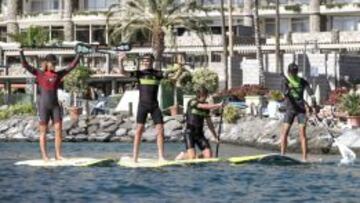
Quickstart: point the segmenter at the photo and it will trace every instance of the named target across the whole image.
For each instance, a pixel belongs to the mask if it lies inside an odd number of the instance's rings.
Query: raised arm
[[[29,64],[28,63],[26,60],[26,58],[23,51],[24,50],[20,50],[20,60],[23,67],[32,74],[35,75],[39,74],[38,73],[38,70]]]
[[[81,54],[77,54],[75,58],[65,69],[61,70],[58,72],[61,76],[65,76],[66,75],[74,69],[78,64],[82,56]]]

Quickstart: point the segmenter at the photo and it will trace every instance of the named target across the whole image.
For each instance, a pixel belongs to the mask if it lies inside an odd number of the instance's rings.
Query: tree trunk
[[[155,68],[160,70],[161,68],[162,55],[165,49],[165,43],[164,38],[165,34],[161,27],[154,28],[154,29],[152,33],[152,48],[155,59],[155,63],[154,66]]]
[[[221,19],[222,37],[223,48],[222,59],[224,67],[224,71],[225,83],[224,90],[228,90],[228,57],[227,46],[226,31],[225,27],[226,25],[225,21],[224,6],[224,0],[221,0]]]
[[[73,10],[72,5],[72,1],[70,0],[65,0],[64,3],[64,37],[65,41],[73,41],[74,39],[74,25],[72,21],[72,12]]]
[[[310,32],[320,32],[320,26],[321,21],[320,10],[320,1],[322,0],[310,0],[310,13],[309,18]]]
[[[261,47],[260,36],[259,21],[258,10],[259,0],[255,0],[254,17],[254,25],[256,49],[256,53],[258,62],[259,74],[259,81],[260,85],[265,85],[265,77],[264,73],[263,60]]]
[[[246,26],[252,27],[253,26],[252,11],[253,4],[253,0],[244,0],[244,7],[243,11],[244,19],[243,25]]]
[[[16,21],[18,2],[18,0],[7,0],[7,4],[8,8],[7,15],[8,22],[7,23],[7,34],[15,34],[18,33],[19,29],[18,30],[18,25]],[[7,37],[7,41],[9,42],[13,42],[14,40],[8,35]]]

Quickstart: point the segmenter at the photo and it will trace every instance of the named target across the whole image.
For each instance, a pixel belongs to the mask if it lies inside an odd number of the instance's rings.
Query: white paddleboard
[[[15,165],[22,165],[40,167],[51,167],[70,166],[97,166],[109,164],[115,161],[112,159],[106,159],[86,158],[67,158],[63,160],[56,160],[52,159],[48,161],[40,160],[29,160],[16,162]]]
[[[139,158],[137,163],[135,163],[131,157],[125,156],[119,160],[118,165],[125,167],[132,168],[155,168],[169,166],[175,166],[184,165],[197,164],[214,162],[218,162],[222,160],[218,158],[203,159],[183,160],[172,160],[160,161],[157,159]]]

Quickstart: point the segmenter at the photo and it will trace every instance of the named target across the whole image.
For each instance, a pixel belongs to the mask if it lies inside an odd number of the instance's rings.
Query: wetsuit
[[[137,77],[139,82],[139,91],[140,97],[138,106],[137,119],[137,123],[141,124],[145,124],[147,116],[150,113],[153,120],[155,124],[163,124],[163,119],[162,115],[157,98],[160,81],[164,76],[162,71],[151,69],[147,69],[139,71],[132,72],[133,76]]]
[[[77,55],[76,57],[67,68],[56,72],[54,71],[43,71],[39,70],[28,64],[22,51],[20,57],[23,67],[32,74],[36,77],[36,81],[38,85],[40,91],[38,99],[38,111],[40,123],[42,125],[47,125],[50,119],[55,123],[62,122],[62,110],[58,102],[58,98],[57,91],[63,77],[76,67],[80,59],[80,55]]]
[[[297,76],[293,77],[291,77],[284,79],[283,84],[283,91],[286,99],[285,100],[286,111],[284,119],[284,123],[290,124],[291,125],[296,117],[297,117],[298,123],[301,125],[305,125],[306,121],[306,109],[305,107],[306,103],[303,97],[304,97],[304,93],[305,89],[307,91],[309,95],[313,95],[313,91],[310,86],[308,82],[304,79]]]
[[[209,117],[210,112],[211,111],[198,108],[197,105],[200,103],[207,103],[205,102],[200,102],[196,99],[193,99],[189,101],[188,105],[188,109],[186,113],[186,130],[184,136],[185,143],[186,147],[186,149],[191,149],[195,148],[195,143],[199,148],[201,150],[210,149],[210,145],[207,139],[205,138],[203,129],[204,125],[204,119],[208,117]]]

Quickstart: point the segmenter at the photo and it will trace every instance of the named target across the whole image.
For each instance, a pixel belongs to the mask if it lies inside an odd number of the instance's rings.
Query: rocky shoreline
[[[121,115],[115,116],[101,116],[87,118],[84,116],[80,117],[79,121],[75,124],[70,121],[69,118],[65,118],[63,124],[63,137],[65,142],[132,142],[135,132],[135,123],[134,118]],[[281,121],[264,118],[262,119],[248,116],[239,120],[237,124],[223,124],[221,139],[223,142],[254,147],[265,149],[279,149],[280,137]],[[0,142],[11,141],[20,141],[37,142],[39,137],[37,117],[15,117],[8,120],[2,121],[0,125]],[[330,140],[323,136],[327,134],[325,129],[316,128],[312,126],[308,126],[307,130],[309,150],[312,153],[328,153],[330,144]],[[183,139],[182,133],[183,119],[182,115],[177,117],[165,117],[165,140],[168,142],[181,142]],[[358,152],[360,152],[360,130],[348,130],[338,139]],[[296,123],[290,133],[289,137],[288,150],[294,152],[300,151],[300,145],[298,137],[298,129]],[[145,142],[154,142],[156,139],[156,131],[152,122],[148,122],[142,140]],[[47,136],[48,140],[54,140],[54,133],[51,127]],[[219,125],[219,118],[214,117],[213,120],[216,127]],[[213,139],[208,129],[206,129],[205,134],[209,139]],[[332,146],[330,152],[337,152],[336,146]]]

